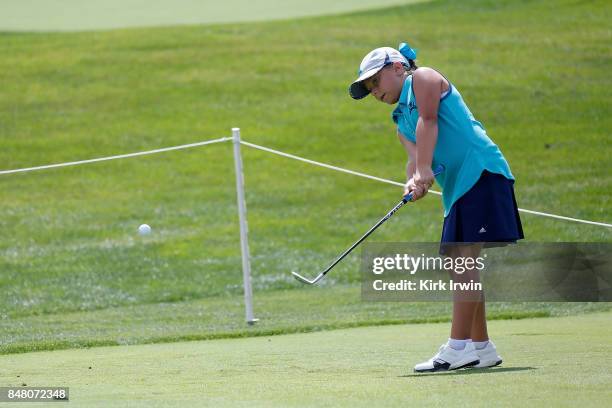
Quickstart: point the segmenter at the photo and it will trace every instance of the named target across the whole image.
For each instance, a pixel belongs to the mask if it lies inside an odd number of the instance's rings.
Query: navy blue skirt
[[[484,247],[503,246],[524,238],[522,226],[514,193],[513,182],[500,174],[492,173],[485,170],[475,185],[454,203],[449,213],[444,220],[441,241],[440,253],[445,255],[447,248],[453,244],[478,243],[484,243]]]

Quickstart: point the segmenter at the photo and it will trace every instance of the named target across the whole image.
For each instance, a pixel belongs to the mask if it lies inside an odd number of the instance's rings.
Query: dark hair
[[[410,66],[408,67],[412,70],[416,70],[418,67],[415,62],[415,60],[409,59],[408,60]]]

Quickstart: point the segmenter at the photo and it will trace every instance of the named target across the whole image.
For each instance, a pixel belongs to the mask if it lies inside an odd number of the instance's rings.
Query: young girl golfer
[[[358,78],[350,86],[350,95],[357,100],[371,94],[379,101],[396,106],[391,116],[397,127],[398,138],[408,154],[407,181],[404,194],[413,193],[413,202],[423,197],[434,182],[432,168],[442,164],[446,170],[435,178],[443,191],[444,218],[441,241],[441,253],[451,257],[477,257],[483,247],[503,245],[524,238],[513,189],[514,178],[508,164],[497,145],[489,138],[482,124],[475,119],[457,89],[442,75],[434,69],[415,66],[416,53],[404,42],[398,50],[388,47],[377,48],[366,55],[361,62]],[[452,322],[449,339],[432,358],[415,366],[415,372],[431,372],[469,367],[485,368],[501,364],[502,360],[487,333],[484,295],[481,291],[477,297],[466,297],[454,292]],[[477,269],[452,277],[478,280]]]

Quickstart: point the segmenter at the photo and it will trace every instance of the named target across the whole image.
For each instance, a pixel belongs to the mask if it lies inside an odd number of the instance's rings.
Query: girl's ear
[[[393,62],[393,66],[394,72],[396,75],[403,75],[404,71],[405,73],[405,68],[403,64],[400,62],[396,62]]]

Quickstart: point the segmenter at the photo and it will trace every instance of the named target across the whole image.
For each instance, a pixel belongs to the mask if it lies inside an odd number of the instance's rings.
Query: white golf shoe
[[[472,343],[466,343],[465,348],[461,350],[456,350],[450,347],[448,343],[441,346],[437,354],[427,361],[416,365],[414,369],[415,372],[433,372],[454,370],[479,364],[479,358]]]
[[[476,349],[476,352],[479,358],[479,363],[471,367],[474,368],[482,368],[493,367],[502,364],[502,358],[498,354],[495,346],[493,342],[489,340],[485,348],[481,349]]]

